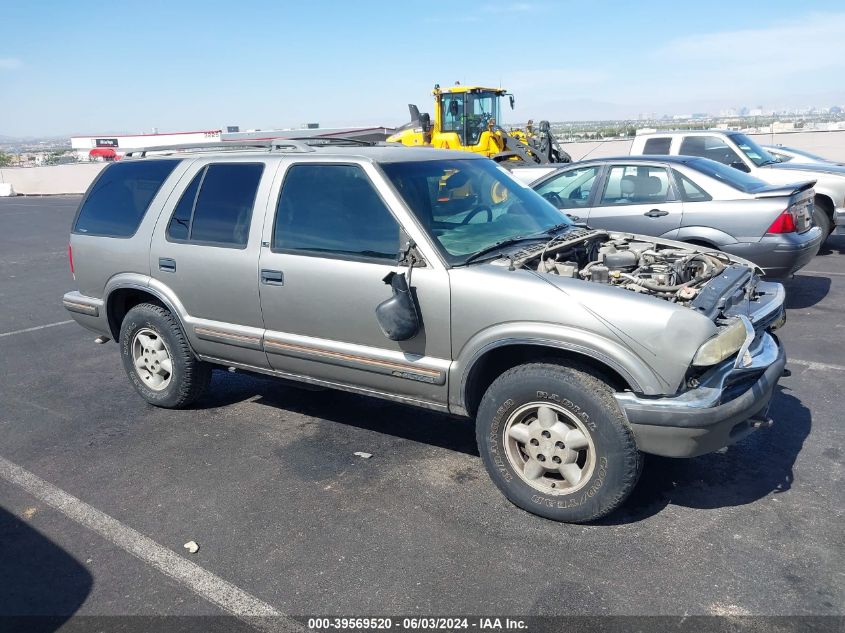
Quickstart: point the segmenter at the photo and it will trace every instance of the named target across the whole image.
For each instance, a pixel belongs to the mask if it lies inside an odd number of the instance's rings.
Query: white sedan
[[[839,165],[845,165],[845,163],[824,158],[820,156],[807,151],[791,147],[780,145],[763,145],[762,147],[772,156],[781,163],[829,163]]]

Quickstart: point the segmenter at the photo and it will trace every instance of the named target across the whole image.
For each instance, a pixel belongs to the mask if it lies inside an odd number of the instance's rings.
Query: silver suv
[[[310,145],[300,141],[280,141],[264,147],[151,154],[127,158],[104,169],[82,200],[70,237],[71,265],[80,290],[64,295],[64,305],[81,325],[118,342],[127,375],[144,400],[162,407],[186,407],[202,396],[214,367],[241,369],[398,401],[476,420],[479,451],[494,482],[512,502],[529,511],[558,521],[584,522],[606,515],[623,502],[639,479],[642,452],[683,458],[717,450],[770,423],[766,414],[772,392],[785,367],[784,349],[770,332],[784,322],[782,285],[761,281],[752,264],[723,253],[699,251],[679,242],[581,227],[491,161],[466,152],[386,146]]]

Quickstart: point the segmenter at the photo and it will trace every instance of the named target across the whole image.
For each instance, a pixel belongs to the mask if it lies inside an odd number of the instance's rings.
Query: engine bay
[[[595,283],[622,287],[631,291],[660,297],[672,302],[690,304],[709,281],[733,264],[726,254],[718,252],[701,253],[691,249],[672,247],[622,234],[586,229],[556,236],[544,244],[516,253],[512,262],[540,272],[581,279]]]

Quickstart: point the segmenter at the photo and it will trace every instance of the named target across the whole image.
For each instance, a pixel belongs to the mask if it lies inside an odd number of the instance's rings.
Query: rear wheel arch
[[[592,375],[609,385],[616,391],[639,390],[630,377],[624,375],[622,370],[585,353],[538,343],[512,343],[499,346],[486,351],[475,360],[467,372],[462,389],[463,405],[469,415],[474,416],[486,391],[497,378],[514,367],[531,363],[550,362],[565,365]]]
[[[832,219],[833,215],[834,205],[835,207],[833,200],[827,195],[823,193],[815,193],[814,204],[823,208],[826,214]]]
[[[707,240],[698,238],[691,238],[682,240],[686,243],[692,245],[716,250],[720,250],[719,247]]]
[[[133,286],[121,286],[110,291],[106,299],[106,311],[109,327],[113,340],[118,340],[122,323],[126,315],[133,307],[145,303],[161,306],[169,311],[177,319],[184,333],[184,325],[178,312],[166,299],[148,288]]]

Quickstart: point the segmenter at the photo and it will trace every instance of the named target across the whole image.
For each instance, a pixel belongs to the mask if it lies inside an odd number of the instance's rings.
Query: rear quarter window
[[[113,237],[130,237],[136,232],[151,202],[164,182],[180,161],[176,160],[141,160],[115,163],[107,167],[95,182],[82,204],[77,216],[73,229],[74,233]]]

